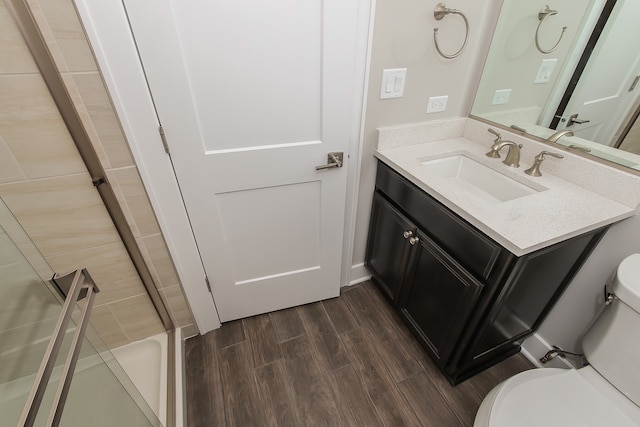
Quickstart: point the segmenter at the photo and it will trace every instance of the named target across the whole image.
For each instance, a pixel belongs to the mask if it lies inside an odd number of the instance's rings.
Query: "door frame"
[[[164,150],[162,140],[158,131],[159,122],[125,11],[120,1],[109,1],[75,0],[76,6],[129,144],[177,271],[199,330],[203,334],[221,326],[215,307],[215,298],[209,293],[205,279],[206,275],[200,257],[170,158]],[[342,249],[341,287],[352,283],[351,275],[362,151],[366,96],[366,84],[368,80],[373,20],[375,13],[375,0],[358,0],[357,51],[361,53],[356,59],[357,87],[353,114],[355,118],[347,153],[353,161],[347,162],[347,187],[344,235]]]
[[[563,86],[562,95],[557,107],[549,121],[549,128],[556,130],[559,125],[560,121],[580,79],[588,63],[592,53],[609,19],[617,0],[605,0],[601,10],[598,14],[594,27],[589,36],[584,47],[581,47],[581,51],[577,63],[573,69],[569,81]],[[567,74],[571,69],[567,68]]]

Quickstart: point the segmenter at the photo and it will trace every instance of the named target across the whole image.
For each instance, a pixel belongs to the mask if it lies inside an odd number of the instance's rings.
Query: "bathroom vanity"
[[[456,384],[519,351],[521,342],[536,330],[611,223],[634,213],[636,209],[593,192],[550,174],[539,181],[528,180],[520,171],[501,168],[500,160],[481,159],[487,148],[461,136],[440,141],[436,140],[402,146],[379,147],[376,155],[379,159],[366,254],[366,264],[374,280],[451,383]],[[585,198],[600,204],[602,209],[566,221],[576,203]],[[486,178],[491,188],[485,195],[483,185],[485,168],[509,177],[507,185],[524,185],[528,189],[511,189],[492,178]],[[447,162],[454,162],[458,175],[454,177],[441,173]],[[472,133],[475,125],[466,123],[459,132]],[[523,162],[534,157],[524,149]],[[467,182],[460,183],[464,170],[469,174]],[[496,187],[505,191],[491,194]]]

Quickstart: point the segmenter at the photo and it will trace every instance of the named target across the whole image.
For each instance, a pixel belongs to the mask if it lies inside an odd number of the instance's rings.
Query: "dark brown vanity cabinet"
[[[423,233],[417,232],[418,239],[409,261],[402,294],[397,306],[412,329],[428,347],[437,364],[442,368],[449,357],[483,286],[479,281],[469,274]]]
[[[369,233],[368,240],[368,249],[367,264],[370,269],[376,271],[379,286],[389,299],[397,303],[397,301],[404,277],[404,273],[413,240],[407,239],[415,239],[416,227],[378,193],[375,193],[372,211],[370,229],[376,229],[375,233]]]
[[[519,351],[521,342],[537,328],[606,229],[593,231],[521,257],[516,256],[479,231],[387,166],[379,162],[367,247],[366,264],[375,282],[392,303],[428,353],[454,385]]]

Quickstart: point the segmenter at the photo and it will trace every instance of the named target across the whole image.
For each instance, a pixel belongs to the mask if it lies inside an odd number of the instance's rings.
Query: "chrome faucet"
[[[516,168],[519,167],[520,153],[520,149],[522,148],[522,144],[519,145],[512,141],[503,141],[501,135],[493,129],[488,129],[489,132],[497,136],[492,145],[490,151],[486,153],[486,156],[492,158],[501,158],[499,151],[505,146],[509,146],[509,150],[506,157],[503,161],[505,165]]]
[[[565,129],[554,133],[549,137],[548,136],[547,141],[552,142],[557,142],[557,140],[564,136],[569,136],[567,137],[574,136],[574,135],[573,131]]]

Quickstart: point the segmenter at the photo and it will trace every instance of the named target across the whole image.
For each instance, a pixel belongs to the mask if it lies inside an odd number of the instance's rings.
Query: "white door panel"
[[[578,114],[578,119],[589,120],[588,123],[572,125],[566,129],[572,129],[577,136],[606,145],[614,143],[613,138],[638,96],[638,87],[633,91],[628,90],[635,77],[640,73],[640,53],[635,42],[640,36],[640,27],[637,23],[637,18],[640,14],[640,3],[636,0],[620,0],[616,4],[599,40],[563,114],[563,121],[558,129],[564,128],[568,123],[569,117],[574,114]]]
[[[360,105],[355,92],[357,85],[358,2],[281,0],[276,2],[169,0],[124,0],[149,83],[169,145],[174,166],[222,322],[331,297],[339,294],[346,193],[346,167],[317,171],[315,167],[327,162],[327,152],[346,151],[354,128],[358,126]]]
[[[175,2],[174,12],[184,58],[194,90],[193,99],[200,118],[206,150],[222,150],[319,139],[321,134],[322,68],[322,43],[321,0],[309,1],[285,0],[261,2],[243,1]]]

